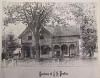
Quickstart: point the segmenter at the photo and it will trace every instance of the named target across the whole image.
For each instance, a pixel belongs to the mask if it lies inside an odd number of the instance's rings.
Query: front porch
[[[53,52],[54,50],[53,55],[55,57],[72,57],[80,55],[79,54],[79,47],[77,42],[63,42],[59,44],[54,44],[53,47]]]
[[[39,47],[40,53],[40,58],[61,58],[70,57],[74,57],[79,55],[78,45],[75,43],[66,43],[62,44],[56,44],[51,46],[47,45],[42,45]],[[24,46],[22,49],[22,57],[25,58],[36,58],[36,52],[35,47],[29,46]]]

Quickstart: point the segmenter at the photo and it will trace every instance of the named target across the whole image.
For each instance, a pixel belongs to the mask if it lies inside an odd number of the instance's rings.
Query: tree
[[[90,57],[93,56],[95,51],[97,47],[97,37],[96,33],[97,35],[96,28],[96,23],[95,12],[95,8],[93,4],[89,4],[92,5],[92,8],[86,9],[86,6],[85,8],[81,5],[83,4],[73,4],[70,6],[74,6],[71,8],[71,13],[72,11],[73,15],[75,15],[77,24],[81,25],[80,26],[81,32],[81,38],[83,42],[82,43],[83,51],[83,55],[85,53],[87,56],[89,54]]]
[[[83,51],[87,50],[85,51],[88,51],[85,53],[90,55],[88,56],[92,57],[94,54],[95,51],[96,53],[97,43],[97,34],[96,29],[95,25],[96,27],[95,20],[94,19],[89,17],[85,17],[84,20],[84,24],[81,29],[82,29],[82,40],[84,41],[83,44],[83,48],[84,46]]]
[[[12,58],[14,50],[19,47],[19,45],[15,38],[14,39],[14,35],[12,34],[8,34],[5,40],[4,38],[2,41],[2,45],[5,51],[2,52],[6,54],[6,58]]]
[[[4,12],[7,17],[4,19],[4,25],[8,25],[6,24],[11,23],[21,22],[25,24],[29,27],[32,32],[33,37],[34,35],[36,46],[36,52],[37,50],[36,55],[37,59],[41,58],[40,57],[39,44],[39,42],[40,34],[42,30],[42,29],[49,20],[49,18],[52,13],[52,6],[54,5],[47,3],[36,2],[30,3],[31,2],[26,2],[24,3],[12,4],[5,7],[4,8]]]

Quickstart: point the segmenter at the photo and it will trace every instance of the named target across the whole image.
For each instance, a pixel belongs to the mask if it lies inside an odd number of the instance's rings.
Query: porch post
[[[79,42],[77,42],[76,45],[76,55],[78,56],[80,52],[79,51]]]
[[[30,46],[30,57],[33,58],[33,55],[32,46]]]
[[[63,57],[63,53],[61,47],[61,43],[60,46],[60,55],[62,59]]]
[[[54,57],[55,53],[54,54],[55,50],[54,52],[54,47],[53,43],[51,47],[52,51],[52,59]]]
[[[42,55],[41,50],[41,45],[39,46],[40,54],[40,59],[41,57],[41,53]]]
[[[69,56],[70,58],[70,45],[68,45],[68,50]]]

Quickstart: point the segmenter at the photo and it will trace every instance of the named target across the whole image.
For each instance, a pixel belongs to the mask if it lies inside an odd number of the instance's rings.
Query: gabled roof
[[[43,27],[41,30],[41,34],[44,34],[45,33],[49,35],[56,36],[80,36],[80,27],[78,26],[55,26],[54,28],[52,27],[46,26],[48,27]],[[25,27],[27,28],[20,34],[19,38],[20,38],[25,34],[32,31],[30,29],[29,27]]]
[[[18,38],[21,38],[22,37],[26,34],[32,31],[30,29],[29,27],[25,27],[27,28],[20,34]],[[51,35],[53,34],[49,32],[46,28],[42,27],[41,32],[41,34],[44,34],[45,33],[49,35]]]
[[[31,31],[30,30],[29,27],[25,27],[27,28],[17,37],[20,38],[27,33]]]

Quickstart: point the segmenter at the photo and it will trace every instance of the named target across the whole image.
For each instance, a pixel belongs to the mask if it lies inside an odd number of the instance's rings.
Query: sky
[[[21,23],[17,23],[16,25],[14,24],[8,24],[8,27],[7,25],[4,31],[3,30],[3,35],[5,30],[5,34],[6,35],[11,33],[15,35],[15,37],[17,37],[25,30],[26,26],[25,25]]]

